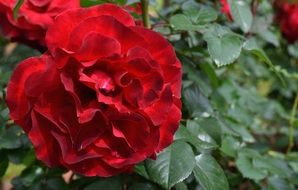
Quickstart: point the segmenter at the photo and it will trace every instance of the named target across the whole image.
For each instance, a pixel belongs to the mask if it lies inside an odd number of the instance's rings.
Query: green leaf
[[[253,163],[256,167],[261,168],[267,170],[267,172],[282,177],[286,178],[290,178],[291,174],[291,170],[287,164],[287,162],[281,159],[276,158],[268,156],[264,156],[260,157],[254,157],[253,159]]]
[[[290,55],[296,58],[298,58],[298,41],[297,43],[290,45],[288,45],[288,51]]]
[[[136,183],[138,184],[134,184],[127,189],[129,190],[158,190],[153,184],[145,183]]]
[[[230,64],[234,62],[240,55],[242,47],[242,42],[236,34],[230,33],[221,34],[216,32],[206,32],[203,37],[206,42],[207,42],[208,48],[209,53],[212,59],[215,63],[218,66],[222,66]]]
[[[27,167],[26,169],[22,171],[21,175],[16,178],[14,178],[13,182],[12,180],[12,184],[16,186],[19,184],[19,185],[27,187],[26,189],[28,189],[28,187],[32,186],[37,183],[41,181],[41,180],[44,175],[44,170],[39,166],[35,165],[31,167]]]
[[[202,23],[202,24],[204,23],[211,22],[216,20],[218,15],[217,16],[217,11],[216,11],[213,9],[209,7],[206,7],[202,6],[199,10],[197,14],[196,24],[197,23]]]
[[[182,14],[176,14],[170,18],[170,23],[172,27],[176,30],[182,30],[191,31],[195,31],[203,29],[205,27],[198,25],[193,25],[190,19],[186,16]]]
[[[196,84],[195,89],[196,87],[199,91],[201,93],[205,96],[209,96],[211,94],[212,90],[212,89],[209,84],[205,81],[206,79],[206,77],[199,72],[194,65],[194,63],[189,59],[185,59],[185,57],[182,57],[181,61],[183,62],[183,72],[186,73],[189,79],[190,80]]]
[[[250,7],[247,1],[245,0],[228,0],[230,7],[232,16],[235,21],[240,27],[243,31],[243,32],[247,33],[250,29],[252,24],[253,18],[252,11],[251,13]]]
[[[11,149],[19,148],[21,146],[21,142],[19,137],[18,134],[20,130],[18,127],[13,126],[3,130],[1,134],[0,132],[0,148]]]
[[[102,0],[80,0],[80,5],[83,7],[88,7],[104,3],[106,1]]]
[[[244,177],[255,180],[260,180],[264,179],[267,175],[268,173],[265,169],[261,168],[258,168],[258,167],[254,165],[254,158],[261,155],[258,154],[254,151],[244,150],[240,152],[236,161],[236,164],[238,168]]]
[[[202,187],[206,190],[227,190],[229,189],[229,185],[226,177],[221,167],[217,162],[211,155],[207,154],[202,154],[196,157],[196,165],[194,169],[194,173],[195,177]]]
[[[195,121],[200,125],[198,126],[204,130],[204,131],[208,133],[208,134],[216,143],[220,145],[221,143],[221,137],[222,131],[221,127],[222,127],[220,123],[216,118],[212,117],[202,117],[200,118],[199,118]]]
[[[214,149],[218,147],[214,141],[211,143],[207,141],[203,141],[207,139],[206,138],[202,138],[203,133],[198,134],[194,134],[189,131],[186,127],[182,126],[180,126],[178,130],[175,134],[175,140],[182,140],[191,144],[200,152],[202,152],[205,150],[207,150]],[[192,125],[189,123],[194,123],[196,126],[195,122],[193,122],[188,120],[188,124],[186,125]],[[197,127],[199,127],[198,124]],[[207,135],[206,133],[205,135]]]
[[[214,21],[217,19],[217,11],[208,6],[203,6],[193,1],[186,1],[182,6],[183,13],[189,17],[194,23],[198,24],[198,23],[202,24]]]
[[[279,47],[279,40],[277,36],[272,32],[270,30],[266,30],[257,34],[261,35],[259,36],[261,37],[268,42],[272,44],[276,47]]]
[[[51,178],[46,180],[44,184],[42,184],[42,187],[46,189],[47,190],[67,190],[69,189],[63,178],[59,177],[54,177],[56,178]]]
[[[17,19],[19,10],[22,5],[24,1],[25,0],[18,0],[13,10],[13,18],[16,19]]]
[[[179,183],[175,185],[175,190],[188,190],[188,188],[186,184],[182,182]]]
[[[205,114],[210,115],[213,113],[213,110],[211,105],[207,97],[203,95],[197,86],[193,85],[183,90],[183,96],[185,100],[185,104],[189,111],[192,116],[196,117],[200,117]]]
[[[134,167],[134,171],[138,174],[142,176],[147,179],[151,178],[149,176],[149,175],[146,170],[145,163],[143,162],[141,163],[140,163]]]
[[[187,127],[188,131],[189,131],[201,141],[205,143],[203,144],[202,142],[201,146],[204,147],[206,148],[204,149],[213,149],[218,147],[215,140],[200,126],[199,126],[198,122],[190,120],[188,120],[187,123]]]
[[[273,71],[280,80],[285,87],[285,82],[283,78],[280,74],[276,69],[271,61],[268,57],[266,53],[265,53],[263,49],[261,49],[257,43],[255,38],[250,38],[244,43],[243,48],[248,51],[252,52],[254,54],[261,60],[265,62]]]
[[[227,136],[223,139],[222,144],[220,150],[227,155],[232,157],[236,157],[237,151],[239,150],[240,146],[240,142],[235,139],[235,138],[231,136]]]
[[[5,151],[1,151],[0,149],[0,156],[1,154],[0,159],[0,178],[5,174],[9,164],[9,161],[7,157],[4,152]]]
[[[166,189],[171,189],[171,187],[187,178],[191,173],[195,165],[195,157],[191,147],[186,143],[181,141],[177,141],[173,143],[173,144],[158,155],[156,160],[147,160],[146,165],[148,173],[152,181],[153,181],[160,185]]]
[[[269,185],[269,186],[268,190],[289,190],[294,188],[290,186],[287,181],[281,178],[279,178],[275,176],[276,177],[271,177],[268,179]]]
[[[208,76],[210,80],[210,82],[213,88],[217,88],[219,85],[219,80],[215,72],[215,70],[212,66],[211,64],[207,63],[202,63],[200,64],[199,65],[199,66]]]
[[[230,129],[232,129],[235,133],[236,131],[237,136],[241,137],[244,142],[248,142],[251,143],[255,142],[255,139],[254,138],[246,128],[246,127],[239,123],[234,120],[232,120],[229,118],[225,118],[225,121],[226,125],[230,127]],[[233,135],[235,135],[234,133]]]
[[[113,177],[97,180],[99,181],[94,182],[83,189],[86,190],[97,190],[101,189],[114,190],[122,190],[123,185],[123,181],[121,177],[119,176],[115,177]]]

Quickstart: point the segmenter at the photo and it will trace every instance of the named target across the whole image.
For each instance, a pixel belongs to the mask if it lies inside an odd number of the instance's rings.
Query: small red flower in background
[[[137,4],[133,5],[124,6],[125,9],[132,14],[134,14],[141,15],[142,13],[142,7],[141,3],[135,3]]]
[[[230,20],[232,20],[232,16],[230,11],[230,7],[227,1],[228,0],[220,0],[222,6],[221,11],[223,14],[227,15]]]
[[[59,15],[47,32],[46,41],[49,51],[39,58],[30,58],[20,63],[14,72],[8,85],[7,96],[7,103],[10,110],[11,118],[24,129],[35,148],[37,157],[50,167],[62,166],[85,176],[110,176],[132,170],[133,166],[149,157],[154,157],[156,153],[160,151],[172,143],[174,134],[178,127],[181,117],[181,65],[175,54],[173,47],[160,35],[155,32],[136,25],[132,17],[124,10],[114,5],[106,4],[90,8],[71,10]]]
[[[278,23],[279,23],[281,31],[283,35],[288,41],[292,43],[298,40],[298,3],[291,3],[278,1],[278,2],[275,3],[277,9],[277,13],[276,18]]]
[[[80,7],[80,1],[78,0],[25,0],[19,10],[17,18],[14,18],[13,14],[13,10],[16,6],[17,0],[0,0],[0,32],[6,37],[14,41],[24,43],[31,46],[40,48],[45,46],[45,35],[48,28],[53,22],[54,18],[59,14],[66,10]]]
[[[133,5],[124,6],[123,8],[129,12],[129,13],[135,17],[135,21],[136,25],[141,26],[143,26],[143,22],[141,17],[142,15],[142,7],[141,3],[137,3]]]

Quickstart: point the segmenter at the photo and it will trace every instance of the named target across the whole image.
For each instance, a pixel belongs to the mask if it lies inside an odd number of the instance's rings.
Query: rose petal
[[[120,22],[113,16],[102,15],[100,16],[88,18],[84,20],[76,26],[70,34],[69,39],[69,44],[67,45],[67,49],[73,51],[77,51],[82,43],[85,37],[92,31],[103,35],[112,38],[117,41],[121,44],[121,53],[126,52],[138,43],[144,40],[138,34],[131,30],[124,24]]]
[[[174,105],[172,105],[172,106],[167,117],[164,121],[160,126],[160,139],[159,144],[156,150],[158,152],[168,146],[173,142],[173,137],[177,129],[178,129],[181,117],[181,113],[180,108]]]
[[[27,59],[18,65],[15,70],[8,84],[7,94],[7,98],[6,101],[10,111],[10,115],[12,119],[17,120],[22,119],[29,110],[30,108],[30,104],[29,106],[28,100],[25,94],[25,84],[28,78],[29,77],[35,74],[40,73],[44,71],[45,67],[44,57],[40,57],[42,58],[31,58]]]
[[[84,9],[76,10],[72,10],[68,11],[61,15],[57,16],[55,23],[53,27],[49,27],[46,37],[46,42],[49,49],[57,48],[55,47],[65,48],[69,42],[69,35],[74,28],[76,28],[79,23],[87,18],[93,17],[97,17],[103,15],[109,15],[113,17],[126,26],[134,26],[135,24],[133,19],[127,12],[120,8],[114,5],[110,4],[106,4],[102,5]],[[93,23],[91,26],[97,26],[98,24]]]
[[[141,115],[135,114],[117,114],[115,115],[111,115],[107,116],[112,120],[113,132],[113,134],[117,137],[125,139],[125,140],[134,151],[138,151],[138,150],[143,148],[146,145],[145,140],[147,137],[149,133],[149,127],[146,121]]]
[[[37,7],[42,7],[47,5],[52,1],[50,0],[28,0],[28,2],[33,3],[31,4]]]
[[[90,159],[83,162],[77,163],[74,165],[72,165],[68,166],[68,168],[76,172],[85,176],[90,176],[88,177],[96,176],[109,177],[114,176],[120,173],[128,171],[131,171],[132,167],[133,166],[127,166],[120,169],[118,167],[117,169],[110,166],[106,163],[104,162],[100,159]]]
[[[120,54],[121,50],[121,46],[120,46],[119,42],[114,39],[101,34],[100,33],[90,32],[85,38],[82,43],[81,47],[75,55],[76,58],[81,61],[86,62],[105,57],[108,57],[116,54]]]
[[[32,127],[28,134],[29,138],[33,144],[35,149],[36,153],[38,159],[43,161],[47,166],[51,167],[58,166],[60,165],[59,161],[60,153],[59,147],[56,140],[52,137],[50,130],[52,129],[54,124],[53,124],[46,119],[39,115],[33,111],[31,113],[32,123]],[[44,127],[40,127],[41,124]],[[55,152],[55,154],[52,153]]]
[[[169,85],[167,85],[163,91],[160,96],[160,99],[151,106],[147,108],[144,109],[144,111],[152,121],[154,125],[158,125],[162,124],[167,117],[169,113],[173,102],[172,93]]]
[[[161,65],[163,73],[165,83],[173,83],[172,90],[175,96],[180,98],[181,94],[181,81],[180,83],[182,76],[181,67],[181,63],[177,60],[175,52],[172,46],[159,34],[150,30],[147,30],[141,27],[136,26],[134,27],[129,27],[133,30],[139,34],[145,39],[146,43],[137,45],[141,46],[151,53],[152,58],[157,61]]]

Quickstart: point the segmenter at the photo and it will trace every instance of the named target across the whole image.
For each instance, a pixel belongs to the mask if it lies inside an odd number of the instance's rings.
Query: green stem
[[[152,27],[150,26],[149,11],[149,0],[141,0],[142,10],[142,15],[144,27],[148,28]]]
[[[24,1],[25,0],[18,0],[14,8],[13,9],[13,18],[16,20],[18,16],[18,12]]]
[[[291,152],[291,151],[294,146],[294,123],[297,109],[298,105],[298,94],[297,92],[294,102],[293,107],[291,113],[291,115],[289,123],[289,140],[288,144],[287,153]]]

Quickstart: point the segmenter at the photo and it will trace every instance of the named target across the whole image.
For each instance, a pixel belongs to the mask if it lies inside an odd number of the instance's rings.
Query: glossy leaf
[[[147,160],[146,163],[147,170],[150,177],[153,181],[159,184],[166,189],[171,189],[171,187],[187,178],[191,173],[195,165],[195,157],[193,152],[190,146],[186,143],[177,141],[158,155],[156,160]]]
[[[222,168],[212,156],[208,154],[202,154],[196,157],[196,165],[194,169],[194,174],[196,178],[202,187],[206,190],[219,190],[219,189],[223,190],[227,190],[229,189],[229,185],[226,177]]]
[[[240,27],[243,31],[243,32],[247,33],[250,29],[252,24],[253,18],[252,11],[251,13],[250,7],[248,2],[244,0],[236,0],[238,1],[232,0],[228,0],[230,7],[232,16],[235,21]]]
[[[222,35],[220,33],[210,32],[206,32],[203,37],[206,42],[207,42],[209,54],[217,66],[222,66],[230,64],[234,62],[240,55],[242,47],[242,43],[238,36],[235,35],[231,33],[227,33]]]

